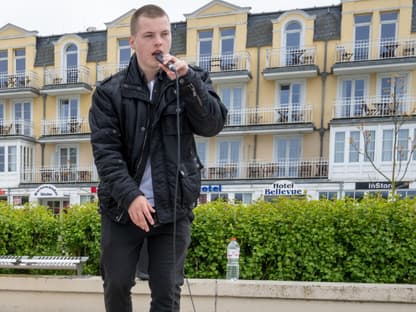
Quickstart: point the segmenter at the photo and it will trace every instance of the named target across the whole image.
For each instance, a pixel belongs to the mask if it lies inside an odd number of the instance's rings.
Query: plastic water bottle
[[[238,280],[239,276],[239,261],[240,247],[235,237],[232,237],[230,242],[227,247],[227,260],[226,275],[226,279],[229,280]]]

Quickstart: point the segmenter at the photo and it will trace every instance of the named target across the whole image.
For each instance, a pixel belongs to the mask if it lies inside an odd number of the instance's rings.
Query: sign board
[[[356,182],[355,185],[355,189],[358,190],[391,190],[393,185],[389,182]],[[396,188],[401,189],[408,189],[409,187],[409,182],[397,182],[396,184]]]
[[[55,186],[50,184],[45,184],[41,185],[34,191],[33,196],[36,197],[40,198],[43,197],[59,197],[58,191],[57,190]]]
[[[273,183],[271,188],[266,188],[264,191],[264,195],[267,196],[289,196],[294,195],[296,196],[305,194],[304,189],[300,188],[293,183],[292,181],[286,180],[281,180]]]

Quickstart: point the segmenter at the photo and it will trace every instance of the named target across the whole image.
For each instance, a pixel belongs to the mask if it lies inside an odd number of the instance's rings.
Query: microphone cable
[[[175,289],[176,285],[176,244],[177,222],[176,218],[177,210],[178,188],[179,180],[179,176],[181,160],[181,140],[180,136],[181,132],[180,113],[180,101],[179,82],[179,78],[175,69],[175,85],[177,98],[176,99],[176,117],[177,139],[177,165],[175,181],[175,192],[174,196],[173,217],[173,242],[172,246],[173,256],[173,286]],[[185,276],[183,271],[184,278],[186,281],[190,298],[194,312],[196,311],[188,279]],[[171,312],[175,312],[175,298],[173,294],[171,305]],[[174,288],[174,293],[176,291]]]

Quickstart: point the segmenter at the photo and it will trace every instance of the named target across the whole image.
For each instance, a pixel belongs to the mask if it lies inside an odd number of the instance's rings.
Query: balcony
[[[87,118],[72,118],[68,119],[48,120],[42,120],[42,127],[41,138],[38,140],[43,143],[44,142],[52,141],[54,142],[58,139],[82,141],[83,140],[89,140],[89,136],[90,132],[89,124]]]
[[[372,96],[370,97],[361,97],[346,99],[339,99],[335,101],[333,108],[333,119],[346,118],[376,117],[408,116],[416,114],[416,96],[407,96],[394,98],[390,96]]]
[[[0,98],[10,98],[33,97],[39,95],[39,89],[40,87],[38,74],[32,71],[25,71],[27,72],[18,73],[10,75],[8,74],[0,73]]]
[[[77,183],[94,183],[99,181],[98,176],[96,172],[93,168],[93,166],[89,166],[83,167],[78,167],[44,167],[29,169],[27,169],[21,173],[21,183],[26,184],[48,184]]]
[[[50,95],[75,94],[90,93],[92,89],[90,81],[89,68],[82,66],[67,68],[50,69],[46,69],[44,74],[45,84],[41,90],[41,92]]]
[[[301,78],[314,77],[318,75],[318,67],[316,63],[316,47],[301,47],[303,48],[289,49],[266,49],[266,63],[263,75],[266,80]]]
[[[102,81],[106,78],[122,70],[128,66],[128,64],[99,64],[97,67],[97,82],[101,82]]]
[[[293,107],[274,107],[274,106],[259,108],[233,109],[229,109],[226,122],[225,127],[222,133],[228,135],[234,133],[241,133],[249,131],[251,133],[269,133],[288,132],[287,124],[291,125],[291,131],[304,131],[308,132],[313,130],[312,117],[312,105],[303,105],[305,106]]]
[[[184,58],[189,64],[198,66],[210,72],[211,78],[214,83],[235,83],[246,82],[251,79],[250,66],[250,56],[248,52],[239,52],[239,53],[203,56],[191,58]]]
[[[336,57],[336,63],[333,67],[334,74],[350,74],[374,72],[383,72],[401,70],[409,70],[416,69],[416,39],[409,39],[407,40],[382,40],[371,42],[365,41],[337,44],[335,53]]]
[[[261,162],[257,161],[233,163],[209,164],[203,168],[202,178],[206,180],[228,180],[251,179],[270,179],[293,178],[326,178],[328,175],[328,161],[323,159],[317,160],[293,160],[270,162]]]
[[[0,120],[0,137],[11,136],[21,136],[32,137],[33,135],[33,124],[31,121],[17,120]]]

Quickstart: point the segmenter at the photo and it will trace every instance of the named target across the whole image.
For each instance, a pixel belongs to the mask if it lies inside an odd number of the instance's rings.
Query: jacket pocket
[[[199,197],[201,185],[201,169],[199,164],[197,160],[190,162],[181,164],[180,168],[179,177],[181,189],[182,200],[182,204],[184,208],[193,208],[196,206],[198,197]]]
[[[166,135],[177,135],[178,131],[177,124],[177,108],[176,103],[168,105],[165,110],[163,114],[161,122],[162,122],[162,126]],[[184,113],[183,108],[180,108],[179,116],[180,120],[180,128],[181,134],[191,134],[192,132],[187,119]]]

